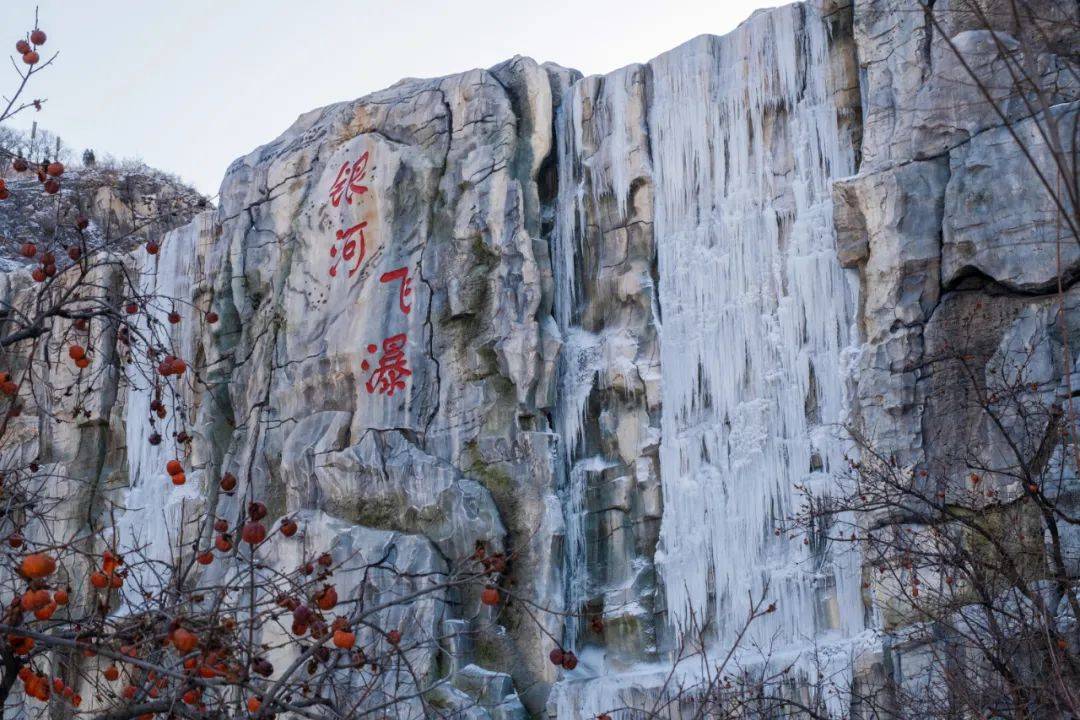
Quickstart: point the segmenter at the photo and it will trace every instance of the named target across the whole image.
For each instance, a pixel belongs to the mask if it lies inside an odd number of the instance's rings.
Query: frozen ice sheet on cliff
[[[658,563],[666,592],[669,617],[676,626],[688,627],[691,611],[708,614],[718,625],[720,645],[730,643],[748,611],[748,593],[760,593],[767,584],[779,610],[755,624],[750,636],[786,647],[799,646],[832,628],[855,634],[862,628],[858,558],[842,553],[815,559],[801,542],[773,532],[796,508],[795,486],[819,467],[827,472],[840,468],[845,447],[834,431],[847,417],[841,361],[855,312],[853,278],[839,266],[832,223],[831,181],[854,172],[853,147],[837,126],[826,26],[812,6],[794,5],[757,15],[724,38],[703,36],[652,61],[653,95],[649,115],[656,179],[656,231],[662,311],[663,423],[661,462],[665,505]],[[840,613],[821,613],[821,604],[839,603]],[[842,625],[830,628],[830,616]]]
[[[564,339],[558,427],[569,459],[564,504],[567,516],[568,602],[572,609],[592,600],[584,547],[591,509],[586,500],[586,477],[617,456],[600,455],[589,435],[610,433],[590,407],[614,375],[633,373],[618,345],[616,305],[595,299],[605,288],[599,277],[611,233],[635,222],[651,226],[647,236],[659,259],[659,268],[645,268],[646,283],[660,283],[654,328],[664,312],[660,346],[661,479],[664,493],[663,540],[655,556],[665,591],[667,618],[680,631],[688,626],[691,609],[720,626],[716,647],[728,646],[747,609],[747,591],[768,584],[781,609],[755,628],[755,639],[774,638],[785,652],[813,656],[815,640],[835,641],[862,629],[858,558],[846,552],[820,558],[772,531],[794,511],[794,484],[809,481],[827,489],[845,451],[836,431],[847,415],[842,378],[855,310],[854,278],[837,263],[832,225],[831,181],[854,171],[854,153],[847,132],[839,127],[827,28],[815,9],[793,6],[758,14],[726,38],[703,36],[647,64],[573,82],[563,93],[556,119],[558,194],[554,208],[553,263],[556,317]],[[588,674],[599,674],[599,684],[619,685],[628,662],[608,646],[602,662],[592,662],[588,637],[581,667],[570,676],[575,689],[559,712],[611,709],[590,695]],[[575,643],[577,624],[569,621],[565,642]],[[638,609],[647,623],[652,605]],[[648,205],[644,217],[630,203]]]
[[[669,661],[637,664],[631,667],[612,667],[598,651],[584,652],[579,667],[554,687],[548,708],[560,720],[593,720],[604,712],[618,718],[619,709],[645,709],[653,713],[652,717],[676,720],[695,715],[701,707],[703,667],[701,657],[694,655],[672,665]],[[880,651],[881,637],[876,631],[865,630],[857,634],[824,646],[817,653],[807,652],[807,647],[796,647],[771,656],[771,668],[790,667],[787,678],[797,688],[811,686],[822,681],[839,683],[842,688],[854,668],[875,657]],[[751,677],[763,670],[750,652],[734,656],[724,670],[729,677],[744,671]],[[849,710],[848,698],[842,692],[826,693],[821,698],[826,711],[835,717],[847,717]],[[713,685],[713,692],[722,689]],[[792,687],[779,689],[790,691]]]
[[[162,397],[161,389],[154,386],[157,378],[144,376],[138,365],[128,364],[128,386],[124,405],[129,486],[120,501],[124,510],[117,518],[117,538],[121,552],[139,548],[148,559],[169,563],[175,555],[178,536],[194,538],[205,511],[205,490],[202,486],[202,472],[190,466],[186,467],[187,484],[177,487],[170,482],[165,471],[166,462],[183,453],[184,446],[174,440],[175,433],[191,429],[190,419],[179,416],[173,407],[165,418],[155,418],[151,406],[153,399]],[[138,253],[138,287],[142,296],[157,298],[144,307],[137,320],[141,331],[167,342],[178,357],[195,358],[201,324],[193,304],[199,242],[208,236],[212,215],[204,212],[190,224],[166,234],[157,255]],[[140,582],[148,588],[155,587],[160,579],[145,571]],[[189,402],[191,398],[183,383],[175,382],[179,395]],[[173,324],[167,320],[171,311],[180,313],[181,323]],[[157,444],[150,444],[149,437],[156,433],[163,439]],[[149,330],[148,318],[155,320],[155,330]],[[168,337],[163,336],[161,328],[168,328]],[[163,399],[171,405],[167,391]]]

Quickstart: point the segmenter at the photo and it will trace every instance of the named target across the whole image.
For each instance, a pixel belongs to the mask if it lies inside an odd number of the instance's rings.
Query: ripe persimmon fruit
[[[256,545],[262,542],[266,539],[266,528],[261,522],[253,521],[245,524],[242,529],[241,536],[244,541],[251,545]]]
[[[341,649],[351,649],[355,644],[356,637],[355,633],[342,629],[334,630],[333,638],[333,642],[335,646]]]
[[[326,585],[315,597],[316,604],[320,609],[325,611],[333,609],[336,605],[338,601],[338,596],[335,587],[331,585]]]
[[[187,654],[194,650],[199,644],[198,636],[183,628],[179,628],[172,633],[172,641],[177,650],[183,654]]]
[[[43,621],[50,619],[57,609],[58,607],[55,602],[50,601],[48,604],[43,607],[36,610],[34,614],[36,619]]]
[[[35,553],[25,557],[22,562],[21,567],[23,574],[32,579],[38,579],[46,577],[52,574],[56,569],[56,561],[50,556],[43,553]]]

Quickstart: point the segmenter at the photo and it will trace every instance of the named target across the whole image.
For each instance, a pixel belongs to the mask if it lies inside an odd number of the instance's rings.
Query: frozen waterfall
[[[177,415],[171,393],[175,391],[186,398],[189,375],[168,384],[153,374],[154,366],[141,363],[127,365],[128,389],[124,405],[129,485],[121,500],[123,511],[116,519],[116,549],[127,553],[138,547],[148,560],[167,563],[176,555],[180,541],[190,545],[205,510],[205,499],[199,472],[187,468],[188,482],[180,487],[173,486],[165,471],[165,464],[172,458],[183,458],[183,448],[175,439],[176,432],[188,429],[184,419]],[[179,357],[194,358],[199,314],[191,304],[196,243],[209,224],[209,215],[200,215],[193,223],[166,234],[158,255],[142,254],[139,269],[139,291],[142,296],[155,299],[144,307],[138,317],[139,331],[169,347]],[[139,587],[151,589],[168,578],[157,574],[159,568],[147,565],[140,568]],[[150,419],[154,414],[150,407],[157,391],[166,406],[167,417]],[[172,324],[166,319],[173,310],[181,315],[181,323]],[[161,436],[159,444],[150,444],[149,439],[154,432]],[[156,321],[151,328],[149,317]]]
[[[801,541],[776,530],[795,510],[794,484],[829,485],[831,473],[841,468],[845,449],[838,432],[846,413],[841,360],[855,312],[854,281],[838,264],[831,215],[831,181],[854,172],[854,150],[838,130],[830,80],[827,28],[811,7],[799,5],[759,14],[724,38],[702,37],[653,61],[654,94],[649,121],[657,188],[656,231],[662,309],[663,429],[661,456],[664,508],[658,564],[663,579],[670,622],[686,629],[692,613],[715,620],[721,646],[731,643],[748,613],[750,595],[760,595],[766,584],[779,609],[750,629],[754,643],[783,649],[810,643],[828,631],[851,636],[863,626],[858,559],[847,553],[815,558]]]
[[[749,611],[750,598],[765,593],[778,610],[754,623],[739,652],[741,667],[765,661],[790,664],[806,677],[813,666],[843,686],[864,625],[859,558],[849,549],[833,549],[816,556],[802,539],[780,529],[796,510],[798,483],[826,492],[845,463],[842,427],[846,414],[843,360],[852,340],[857,281],[836,260],[831,183],[856,171],[853,142],[838,125],[827,26],[813,6],[794,5],[756,15],[726,37],[702,36],[649,62],[648,136],[654,197],[654,228],[662,325],[660,344],[662,410],[660,452],[663,512],[656,562],[675,646],[707,620],[711,629],[705,639],[719,657],[731,647]],[[583,718],[648,697],[669,679],[670,663],[642,664],[628,671],[594,662],[587,676],[580,673],[557,687],[558,717]],[[573,219],[580,212],[581,191],[562,193],[559,217]],[[617,180],[634,176],[629,170],[606,169],[621,212],[626,207]],[[582,523],[568,523],[570,558],[580,555]],[[560,143],[559,169],[574,167],[565,155],[579,143],[574,135]],[[675,668],[675,682],[691,685],[700,665]],[[581,488],[572,481],[568,517],[579,511]],[[555,253],[570,274],[566,259],[578,250],[563,243]],[[562,286],[564,304],[577,300],[569,281]],[[563,411],[580,418],[580,405]],[[562,133],[581,133],[563,123]]]

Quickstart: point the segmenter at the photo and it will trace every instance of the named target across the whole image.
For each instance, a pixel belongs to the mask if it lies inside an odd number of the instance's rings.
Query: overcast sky
[[[387,86],[404,77],[431,77],[492,65],[517,53],[575,68],[587,74],[606,72],[633,62],[644,61],[696,35],[728,32],[757,8],[782,4],[769,0],[546,0],[537,3],[518,0],[181,0],[0,0],[0,24],[8,52],[32,25],[35,4],[40,6],[40,25],[49,37],[43,50],[61,52],[56,64],[42,73],[30,93],[49,100],[41,113],[28,112],[13,124],[25,128],[35,119],[79,152],[86,147],[121,158],[134,158],[179,175],[205,193],[216,194],[223,172],[231,160],[276,137],[302,112],[333,102],[355,98]],[[0,79],[0,92],[9,93],[18,80],[9,64]]]

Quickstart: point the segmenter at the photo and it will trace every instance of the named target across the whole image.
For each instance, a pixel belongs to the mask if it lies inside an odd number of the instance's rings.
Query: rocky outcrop
[[[1048,413],[1054,399],[1070,395],[1067,339],[1076,329],[1074,283],[1078,257],[1075,237],[1063,232],[1050,187],[1057,174],[1046,126],[1073,127],[1077,111],[1076,39],[1063,30],[1075,26],[1077,7],[1053,2],[1034,2],[1030,12],[1043,19],[1038,32],[994,1],[980,4],[997,32],[987,31],[985,21],[960,2],[932,2],[930,12],[910,12],[910,3],[881,0],[854,3],[854,36],[859,55],[863,101],[863,158],[858,175],[835,183],[834,213],[840,259],[860,273],[859,344],[851,374],[853,430],[914,477],[944,478],[943,499],[962,492],[974,469],[1006,503],[1023,493],[1015,478],[983,470],[1009,467],[1012,450],[1037,468],[1060,437]],[[904,630],[912,620],[905,609],[888,604],[877,607],[879,623],[898,632],[885,638],[888,665],[901,689],[917,688],[926,659],[932,654],[932,633]],[[1025,418],[1009,418],[1002,399],[1003,426],[991,421],[977,399],[1007,396]],[[916,538],[930,529],[883,516],[881,533],[897,527]],[[1050,483],[1072,493],[1076,475],[1069,470]],[[1072,146],[1071,131],[1057,135],[1066,154]],[[1017,84],[1017,67],[1022,67],[1034,83]],[[873,588],[872,598],[896,597],[885,588]],[[867,677],[884,669],[868,662]]]
[[[189,223],[196,214],[210,207],[209,201],[174,177],[137,163],[128,163],[120,166],[69,167],[60,179],[64,192],[58,195],[44,194],[36,176],[32,172],[16,173],[6,163],[0,173],[10,192],[0,212],[0,261],[8,272],[29,262],[18,255],[19,245],[28,240],[40,243],[67,243],[73,239],[75,221],[84,216],[90,223],[82,238],[91,246],[106,242],[115,247],[133,248],[153,237],[159,239],[164,233]]]
[[[727,37],[702,36],[645,64],[593,77],[523,58],[445,78],[403,81],[389,89],[305,114],[279,138],[232,163],[221,187],[220,204],[164,236],[160,255],[124,258],[147,292],[182,301],[150,312],[182,314],[172,342],[204,372],[183,390],[192,414],[155,419],[145,378],[105,373],[97,406],[71,430],[52,430],[45,414],[24,420],[25,454],[92,480],[71,502],[89,509],[76,520],[96,529],[115,521],[121,536],[167,558],[169,537],[214,502],[235,511],[237,498],[217,498],[217,477],[232,471],[277,514],[300,513],[306,534],[344,558],[393,551],[412,573],[441,573],[484,549],[505,553],[516,597],[496,615],[470,590],[416,604],[391,621],[444,640],[448,651],[409,658],[441,684],[437,703],[477,718],[590,717],[618,705],[654,701],[670,677],[689,682],[686,647],[731,645],[755,592],[777,598],[778,610],[753,628],[752,641],[793,666],[798,683],[817,672],[875,688],[887,671],[882,632],[904,624],[902,615],[874,605],[857,555],[794,539],[783,530],[801,485],[828,490],[853,447],[838,429],[847,424],[901,464],[963,477],[955,449],[973,442],[994,452],[996,431],[961,408],[964,379],[949,360],[960,342],[980,374],[1022,362],[1034,394],[1070,393],[1053,293],[1059,276],[1071,287],[1080,261],[1075,245],[1061,242],[1054,208],[993,106],[968,85],[948,39],[987,80],[1001,80],[1000,54],[1021,46],[1013,28],[988,34],[938,0],[929,16],[905,0],[859,0],[796,5],[757,14]],[[1076,119],[1075,38],[1050,36],[1023,44],[1063,127]],[[177,447],[151,446],[146,438],[184,432],[188,485],[176,491],[155,474]],[[1043,158],[1028,103],[1005,92],[1006,115]],[[555,641],[579,652],[579,669],[558,673],[546,658]],[[4,300],[17,305],[29,282],[23,270],[4,275]],[[389,576],[341,592],[391,592],[397,580]],[[1065,326],[1079,323],[1073,290],[1066,290]],[[1048,472],[1071,462],[1058,448],[1046,460]],[[120,216],[106,197],[99,217]],[[202,320],[211,307],[222,319],[213,327]],[[281,567],[301,561],[281,550]]]

